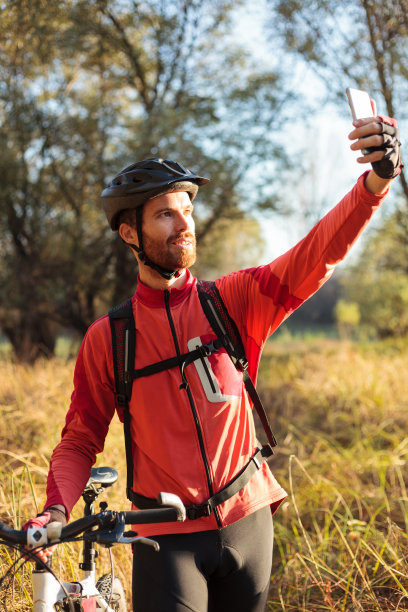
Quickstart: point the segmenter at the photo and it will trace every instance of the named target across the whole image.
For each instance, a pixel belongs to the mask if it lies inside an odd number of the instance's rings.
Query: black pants
[[[160,552],[155,552],[151,547],[141,544],[136,546],[134,551],[133,574],[133,607],[135,612],[227,612],[231,609],[235,612],[264,612],[268,595],[272,562],[273,526],[270,508],[266,507],[223,529],[196,533],[154,536],[160,545]]]

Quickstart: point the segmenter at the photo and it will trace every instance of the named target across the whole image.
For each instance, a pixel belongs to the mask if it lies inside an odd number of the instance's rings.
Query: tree
[[[341,299],[336,303],[335,312],[336,322],[340,337],[345,338],[350,338],[357,329],[360,323],[361,318],[359,305],[355,302],[348,302],[342,299]]]
[[[310,3],[297,0],[267,0],[272,12],[269,25],[274,34],[274,45],[279,34],[286,50],[306,64],[324,83],[328,97],[344,105],[345,88],[349,86],[356,86],[369,91],[389,116],[397,116],[402,124],[408,119],[408,66],[406,60],[408,48],[408,0],[345,0],[341,3],[334,0],[316,0]],[[358,304],[362,324],[381,337],[408,333],[406,316],[408,277],[407,255],[408,233],[407,213],[408,209],[408,184],[403,170],[399,182],[401,189],[395,209],[377,234],[372,234],[352,271],[343,275],[344,292],[347,300]]]
[[[273,35],[275,48],[277,35],[281,36],[285,49],[306,63],[322,81],[332,99],[344,104],[345,89],[350,85],[369,90],[374,97],[385,104],[386,113],[391,117],[398,116],[401,120],[407,119],[408,67],[406,60],[408,48],[408,0],[345,0],[341,2],[334,0],[317,0],[310,2],[295,0],[267,0],[271,11],[269,27]],[[408,202],[408,186],[404,173],[401,177],[406,206]]]
[[[396,213],[392,213],[380,228],[372,231],[358,260],[354,265],[343,271],[342,278],[343,292],[347,301],[354,302],[358,304],[361,315],[361,325],[372,335],[382,338],[393,336],[402,336],[408,334],[408,242],[403,243],[400,235],[404,232],[395,222]]]
[[[1,295],[0,325],[12,344],[19,359],[33,361],[40,355],[50,356],[54,351],[56,325],[68,322],[82,333],[93,314],[94,288],[109,257],[95,232],[95,214],[89,205],[92,190],[101,178],[95,171],[101,148],[96,137],[103,134],[97,127],[97,111],[94,100],[88,91],[77,111],[71,109],[64,94],[68,82],[60,64],[63,54],[60,45],[50,44],[63,27],[65,15],[56,2],[48,4],[19,2],[1,8],[1,33],[0,139],[5,152],[0,161],[1,191],[0,229],[3,258],[0,269]],[[84,262],[94,260],[92,271]],[[32,11],[37,8],[36,20],[32,20]]]
[[[235,269],[241,269],[253,266],[262,256],[265,244],[261,234],[261,229],[258,222],[253,218],[240,216],[236,218],[221,218],[214,224],[212,232],[207,234],[199,243],[197,261],[193,270],[197,277],[212,280]]]
[[[276,119],[286,94],[276,73],[262,71],[226,38],[234,4],[226,0],[177,0],[168,4],[158,0],[142,1],[96,0],[18,1],[0,5],[0,139],[5,153],[0,161],[0,243],[4,256],[0,265],[0,325],[20,359],[34,360],[40,355],[52,355],[58,325],[72,328],[82,335],[90,323],[111,304],[125,297],[136,282],[136,271],[131,255],[126,255],[117,237],[110,232],[99,210],[99,196],[105,184],[120,168],[137,159],[159,156],[177,158],[198,172],[212,176],[212,181],[201,193],[198,209],[198,233],[202,241],[222,219],[246,215],[241,196],[248,207],[258,205],[261,197],[252,197],[245,185],[249,166],[261,161],[263,182],[272,182],[270,168],[265,167],[265,156],[283,166],[287,160],[278,154],[282,146],[269,128]],[[244,121],[245,141],[241,136]]]

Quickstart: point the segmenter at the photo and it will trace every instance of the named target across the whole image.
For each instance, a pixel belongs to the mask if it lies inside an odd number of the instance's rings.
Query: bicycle
[[[85,503],[83,517],[62,527],[60,523],[51,523],[41,528],[31,527],[26,530],[15,530],[0,522],[0,543],[20,551],[21,555],[0,581],[0,585],[5,578],[15,572],[18,562],[27,562],[27,557],[37,562],[32,575],[33,603],[33,612],[90,612],[94,611],[115,612],[126,612],[126,602],[123,586],[119,578],[115,577],[111,559],[111,573],[104,574],[95,583],[97,550],[95,544],[107,547],[117,544],[143,544],[153,546],[155,550],[159,550],[159,544],[151,539],[137,536],[135,532],[125,532],[125,525],[185,520],[186,512],[181,500],[175,495],[167,493],[160,493],[157,501],[161,507],[147,510],[124,511],[118,512],[107,509],[107,502],[100,502],[100,513],[94,513],[94,504],[100,494],[117,480],[118,474],[115,469],[108,467],[92,468],[90,478],[82,494]],[[53,571],[50,562],[44,563],[35,556],[36,551],[66,542],[83,541],[82,560],[79,566],[83,573],[83,578],[77,582],[62,582]]]

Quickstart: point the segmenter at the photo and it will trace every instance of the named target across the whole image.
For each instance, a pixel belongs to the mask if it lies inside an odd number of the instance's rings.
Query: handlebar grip
[[[152,509],[129,511],[124,512],[126,524],[146,524],[150,523],[173,522],[178,521],[178,511],[174,508],[156,508]]]
[[[4,523],[0,522],[0,539],[3,538],[7,543],[7,541],[11,543],[17,544],[21,544],[23,545],[27,543],[27,530],[15,530],[4,524]]]

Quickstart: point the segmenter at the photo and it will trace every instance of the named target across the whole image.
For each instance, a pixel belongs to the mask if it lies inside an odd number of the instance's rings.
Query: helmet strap
[[[136,245],[128,243],[136,252],[141,262],[150,267],[157,272],[164,278],[167,280],[171,280],[171,279],[180,275],[179,269],[173,270],[169,270],[159,265],[154,262],[148,257],[144,251],[143,246],[142,222],[143,212],[143,206],[136,209],[136,229],[140,246],[138,248]]]
[[[144,251],[134,244],[130,243],[126,243],[137,253],[139,259],[144,265],[148,266],[160,274],[164,278],[167,280],[172,280],[175,276],[176,278],[180,276],[180,272],[178,269],[174,270],[169,270],[161,266],[150,260]]]

